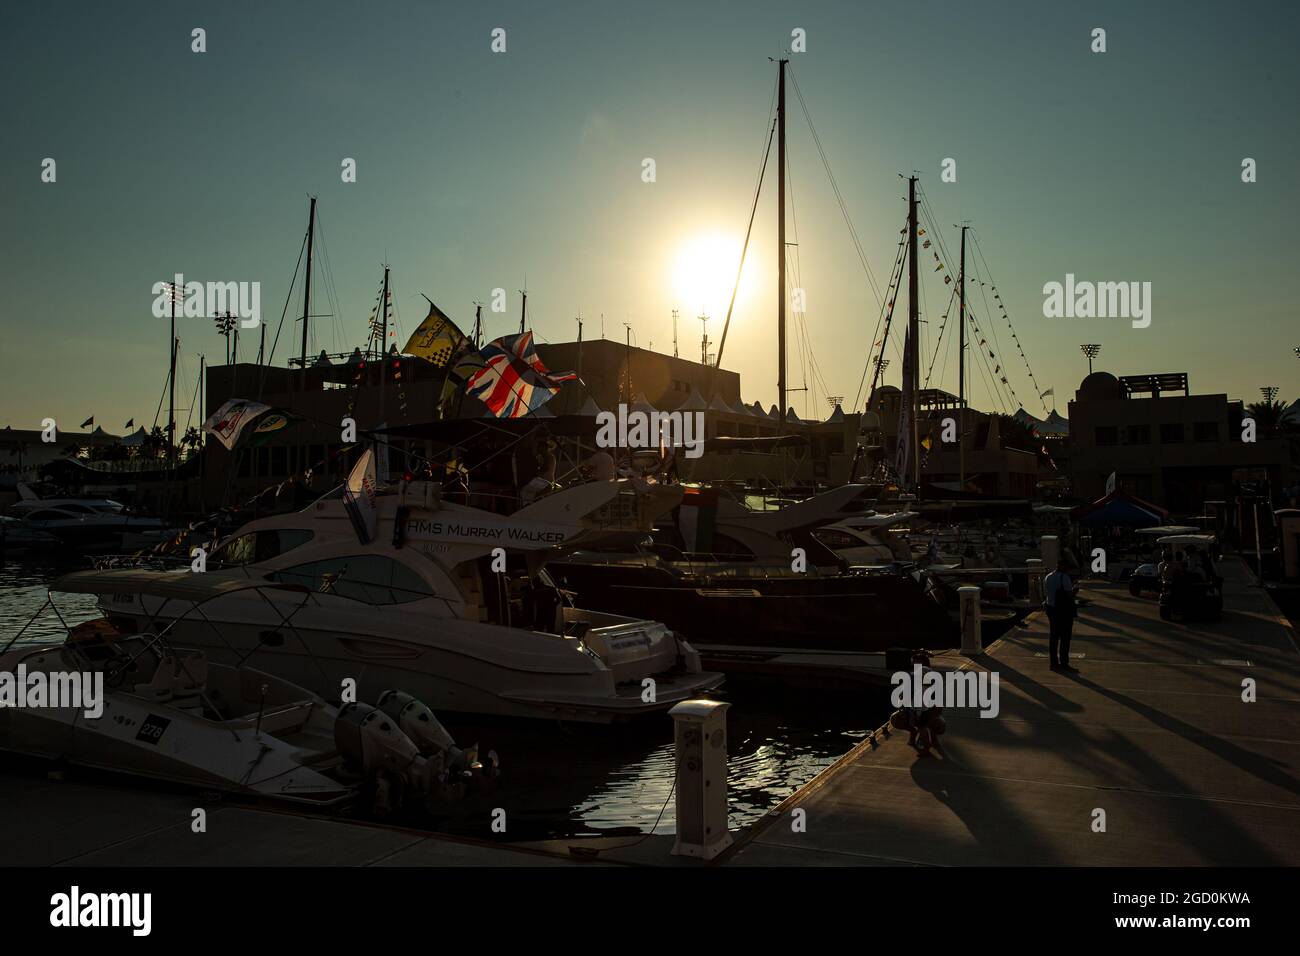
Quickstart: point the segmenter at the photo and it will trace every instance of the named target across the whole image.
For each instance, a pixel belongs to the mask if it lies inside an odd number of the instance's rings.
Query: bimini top
[[[232,593],[254,589],[305,591],[304,586],[252,578],[232,579],[204,573],[137,570],[109,570],[105,571],[80,571],[61,576],[49,585],[49,590],[68,593],[109,594],[140,594],[164,598],[197,602]]]
[[[1176,534],[1162,537],[1157,540],[1158,545],[1194,545],[1207,547],[1213,545],[1217,539],[1214,534]]]

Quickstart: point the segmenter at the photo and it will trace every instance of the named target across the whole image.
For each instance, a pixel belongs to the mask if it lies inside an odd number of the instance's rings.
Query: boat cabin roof
[[[109,594],[138,594],[196,602],[227,594],[254,589],[282,590],[302,592],[308,590],[301,585],[268,581],[263,579],[234,579],[188,572],[168,572],[126,569],[105,571],[81,571],[63,575],[50,584],[49,590],[68,593]]]

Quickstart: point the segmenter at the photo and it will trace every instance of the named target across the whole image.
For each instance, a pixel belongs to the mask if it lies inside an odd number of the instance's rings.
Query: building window
[[[1184,427],[1182,423],[1166,423],[1160,425],[1160,442],[1163,444],[1174,444],[1184,442]]]
[[[1150,444],[1151,440],[1150,425],[1130,425],[1126,430],[1126,444],[1133,445],[1143,445]]]
[[[1198,422],[1194,424],[1194,440],[1197,442],[1215,442],[1219,440],[1219,431],[1217,422]]]
[[[1094,429],[1095,439],[1096,446],[1110,446],[1118,444],[1118,430],[1117,426],[1099,426]]]

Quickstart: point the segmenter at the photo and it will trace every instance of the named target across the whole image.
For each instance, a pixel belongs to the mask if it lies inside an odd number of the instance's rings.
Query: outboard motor
[[[415,742],[421,754],[427,756],[435,752],[455,750],[454,740],[425,704],[406,692],[388,690],[381,694],[377,702],[378,708],[396,721],[401,730]]]
[[[417,746],[390,716],[373,706],[363,703],[348,703],[341,709],[335,723],[335,745],[344,760],[358,768],[365,777],[374,781],[376,788],[374,808],[378,815],[384,816],[400,808],[408,785],[427,795],[437,772],[431,763],[421,755]]]
[[[429,794],[449,801],[462,797],[467,786],[486,792],[500,774],[498,758],[494,750],[489,752],[486,764],[479,760],[477,745],[463,750],[457,747],[452,737],[440,723],[427,705],[410,694],[402,691],[387,690],[378,699],[379,709],[395,721],[403,732],[414,742],[420,753],[431,765]]]

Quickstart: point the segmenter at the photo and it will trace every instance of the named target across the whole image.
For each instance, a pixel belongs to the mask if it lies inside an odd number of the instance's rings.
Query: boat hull
[[[925,595],[920,584],[903,574],[864,575],[736,576],[676,575],[660,567],[554,561],[546,566],[552,577],[588,607],[630,615],[652,615],[680,632],[701,652],[705,667],[726,666],[719,652],[785,652],[790,650],[874,654],[892,647],[947,649],[960,643],[956,626],[943,607]]]
[[[129,629],[158,629],[170,625],[169,637],[178,646],[202,650],[211,661],[233,665],[241,661],[313,690],[327,700],[338,701],[346,690],[358,700],[374,699],[386,689],[406,690],[436,711],[510,717],[604,723],[660,712],[683,700],[702,695],[722,684],[722,674],[692,673],[682,669],[654,674],[654,699],[645,701],[640,680],[616,684],[610,671],[573,649],[571,638],[499,627],[402,609],[349,608],[346,601],[324,598],[300,608],[301,599],[270,598],[290,624],[271,624],[263,601],[235,596],[207,603],[202,619],[161,616],[152,622],[135,598],[110,600],[105,609]]]

